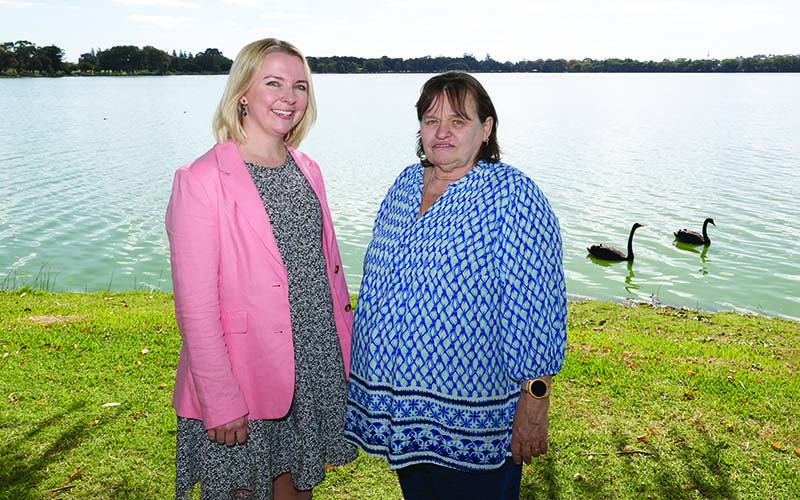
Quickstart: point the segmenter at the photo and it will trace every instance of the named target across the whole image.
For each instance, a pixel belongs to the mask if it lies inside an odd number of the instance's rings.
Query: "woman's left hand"
[[[247,414],[232,421],[212,429],[208,429],[208,438],[212,441],[229,446],[236,444],[244,444],[249,436],[248,419]]]
[[[526,464],[531,464],[531,459],[544,454],[548,451],[549,397],[541,399],[536,399],[524,392],[520,396],[517,406],[512,427],[511,451],[514,462],[519,465],[523,460]]]

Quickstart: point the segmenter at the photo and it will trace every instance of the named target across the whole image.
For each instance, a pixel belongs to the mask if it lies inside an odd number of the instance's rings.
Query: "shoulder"
[[[421,173],[425,168],[419,163],[416,163],[406,166],[400,173],[399,177],[403,177],[412,176]]]
[[[302,167],[309,168],[319,171],[320,169],[318,163],[307,154],[297,149],[293,149],[289,151],[291,155],[294,159],[297,164]]]
[[[308,155],[301,151],[294,149],[290,149],[289,152],[298,167],[315,190],[321,187],[324,182],[322,172],[319,164]]]
[[[210,199],[214,197],[214,193],[219,191],[221,187],[223,174],[228,173],[239,166],[244,169],[245,167],[237,148],[233,142],[229,141],[221,144],[217,144],[192,162],[177,169],[174,175],[173,188],[173,193],[194,193],[198,195],[202,193]]]
[[[525,173],[513,166],[502,162],[492,163],[480,162],[475,168],[479,169],[480,185],[491,193],[491,197],[500,203],[541,197],[541,193],[535,182]]]
[[[398,187],[407,185],[411,184],[421,176],[424,168],[421,164],[417,163],[406,166],[400,173],[395,180],[394,185]]]
[[[541,190],[534,180],[525,173],[517,168],[505,163],[500,162],[492,164],[487,164],[486,166],[492,179],[501,189],[507,196],[513,199],[543,199],[544,196]]]
[[[390,186],[387,193],[387,199],[391,198],[411,196],[419,186],[422,176],[422,172],[424,168],[421,164],[413,164],[407,166],[399,173]]]
[[[527,186],[535,184],[529,176],[517,168],[509,164],[501,162],[493,163],[488,163],[480,162],[479,166],[482,170],[482,174],[487,176],[491,179],[504,184],[520,185]]]
[[[524,222],[540,224],[557,224],[557,218],[547,197],[533,179],[519,169],[504,163],[486,164],[487,169],[492,177],[491,182],[497,195],[497,205],[504,215],[503,220],[515,227]]]
[[[173,194],[195,192],[199,189],[206,193],[213,190],[214,180],[219,178],[219,166],[215,151],[216,145],[201,156],[189,163],[182,166],[175,171],[173,182]]]
[[[238,151],[232,142],[217,144],[195,160],[179,168],[176,175],[183,173],[190,173],[194,176],[200,178],[206,178],[210,174],[217,174],[221,165],[234,155],[238,158]]]
[[[378,218],[387,213],[395,210],[400,207],[407,208],[414,204],[414,199],[420,187],[422,176],[422,172],[423,166],[419,164],[413,164],[407,166],[398,174],[389,187],[378,211]]]

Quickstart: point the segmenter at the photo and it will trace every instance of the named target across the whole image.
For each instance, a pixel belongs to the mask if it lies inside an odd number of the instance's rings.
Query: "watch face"
[[[541,398],[547,394],[547,384],[542,380],[536,380],[531,383],[530,390],[533,396]]]

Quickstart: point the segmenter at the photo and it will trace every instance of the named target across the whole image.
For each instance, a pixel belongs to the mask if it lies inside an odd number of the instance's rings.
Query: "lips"
[[[274,109],[271,111],[279,117],[285,119],[290,119],[293,115],[293,111]]]

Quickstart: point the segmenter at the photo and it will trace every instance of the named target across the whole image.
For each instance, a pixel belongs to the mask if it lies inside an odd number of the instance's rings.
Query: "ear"
[[[491,116],[487,117],[483,124],[484,133],[484,137],[488,140],[489,136],[490,137],[493,125],[493,119]]]

